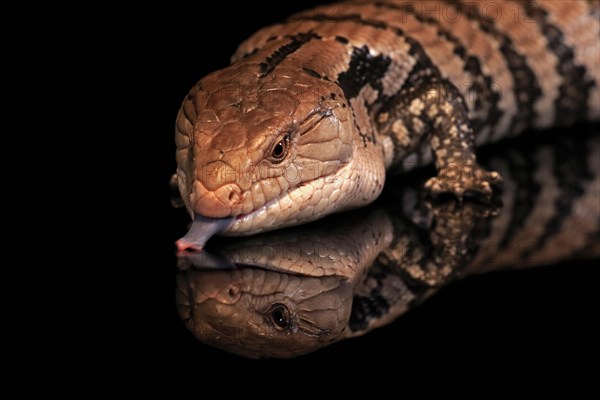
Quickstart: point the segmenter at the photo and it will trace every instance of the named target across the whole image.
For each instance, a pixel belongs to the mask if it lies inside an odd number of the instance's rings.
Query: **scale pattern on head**
[[[341,184],[330,178],[346,165],[352,154],[352,127],[341,89],[331,82],[326,82],[308,74],[298,74],[296,69],[281,66],[271,72],[266,64],[249,59],[207,76],[196,85],[185,99],[177,118],[176,130],[178,186],[189,212],[211,218],[238,217],[262,209],[275,208],[284,213],[298,197],[307,197],[303,209],[287,210],[288,214],[304,212],[308,215],[321,199],[315,196],[316,202],[310,203],[310,197],[325,186]]]

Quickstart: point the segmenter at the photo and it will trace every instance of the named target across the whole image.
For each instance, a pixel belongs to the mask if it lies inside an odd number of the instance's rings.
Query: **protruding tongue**
[[[201,250],[210,237],[228,228],[234,222],[234,217],[218,219],[214,219],[196,215],[191,227],[185,236],[176,241],[176,245],[179,251],[190,250]]]

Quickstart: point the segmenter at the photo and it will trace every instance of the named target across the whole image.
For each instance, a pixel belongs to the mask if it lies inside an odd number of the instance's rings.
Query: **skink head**
[[[233,232],[254,232],[277,226],[295,224],[315,219],[339,197],[344,181],[340,173],[350,162],[353,152],[353,124],[347,103],[340,88],[335,84],[296,70],[277,69],[276,73],[261,77],[254,65],[237,64],[206,77],[199,82],[185,99],[177,118],[176,131],[178,174],[178,184],[187,208],[191,213],[210,218],[236,217],[236,222],[228,229]],[[275,222],[271,213],[276,213],[280,216]]]

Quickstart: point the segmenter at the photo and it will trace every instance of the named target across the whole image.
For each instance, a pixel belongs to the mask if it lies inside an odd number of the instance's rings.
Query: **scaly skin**
[[[283,23],[265,28],[241,44],[230,66],[205,77],[189,93],[176,120],[177,183],[186,207],[199,227],[209,218],[223,221],[179,241],[180,248],[201,246],[211,234],[244,235],[308,222],[335,212],[366,205],[380,195],[387,173],[407,170],[434,161],[439,174],[425,184],[432,194],[452,193],[459,198],[470,193],[491,197],[493,186],[501,182],[500,174],[484,170],[476,163],[475,146],[517,135],[529,127],[540,129],[600,118],[600,47],[596,44],[600,35],[600,15],[597,1],[473,2],[384,0],[380,1],[353,1],[325,6],[293,16]],[[489,16],[492,5],[497,12]]]

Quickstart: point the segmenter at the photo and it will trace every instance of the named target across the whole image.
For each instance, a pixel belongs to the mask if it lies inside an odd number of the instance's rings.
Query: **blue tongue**
[[[196,215],[190,228],[186,235],[176,241],[176,245],[179,251],[190,250],[201,250],[205,243],[213,236],[221,232],[230,226],[234,222],[234,217],[214,219]]]

